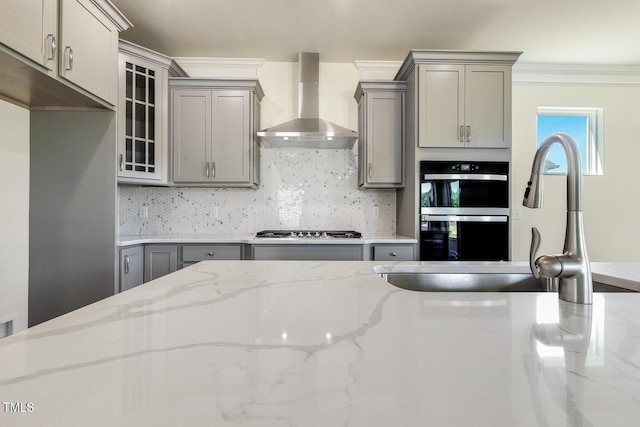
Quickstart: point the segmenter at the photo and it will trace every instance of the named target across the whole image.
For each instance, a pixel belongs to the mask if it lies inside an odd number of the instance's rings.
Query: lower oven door
[[[507,261],[509,257],[509,229],[508,216],[462,215],[421,215],[420,249],[420,259],[424,261],[435,260],[488,261]]]

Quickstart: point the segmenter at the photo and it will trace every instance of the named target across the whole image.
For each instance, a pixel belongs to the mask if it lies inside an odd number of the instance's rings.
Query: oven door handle
[[[458,180],[481,181],[508,181],[508,176],[500,174],[422,174],[422,182],[428,181],[441,180]]]
[[[505,216],[500,216],[478,215],[421,215],[421,222],[437,221],[456,222],[507,222],[509,217]]]

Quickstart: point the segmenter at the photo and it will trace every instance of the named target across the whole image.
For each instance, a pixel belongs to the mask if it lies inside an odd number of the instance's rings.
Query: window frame
[[[604,118],[604,112],[603,108],[589,107],[551,107],[541,106],[537,107],[536,124],[536,132],[538,128],[538,117],[543,116],[577,116],[586,117],[587,125],[586,133],[587,137],[586,144],[586,167],[582,171],[583,175],[588,175],[599,176],[604,175],[604,128],[603,124]],[[544,172],[545,174],[556,175],[560,175],[557,173]],[[538,135],[536,135],[536,140],[538,139]]]

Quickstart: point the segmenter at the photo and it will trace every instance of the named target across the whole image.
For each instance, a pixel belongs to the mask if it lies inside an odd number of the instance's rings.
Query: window
[[[537,107],[537,143],[538,147],[550,134],[557,132],[563,132],[568,134],[579,144],[582,160],[582,172],[586,175],[603,175],[603,110],[598,108]],[[545,167],[545,174],[567,174],[566,156],[563,149],[555,144],[549,151]]]

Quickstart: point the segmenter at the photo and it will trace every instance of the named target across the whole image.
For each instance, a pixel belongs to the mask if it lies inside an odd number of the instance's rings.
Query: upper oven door
[[[509,198],[508,173],[498,173],[492,170],[483,171],[481,167],[468,171],[453,171],[453,173],[445,173],[441,170],[431,171],[423,165],[421,169],[421,180],[420,184],[421,200],[421,215],[454,214],[508,215]]]

